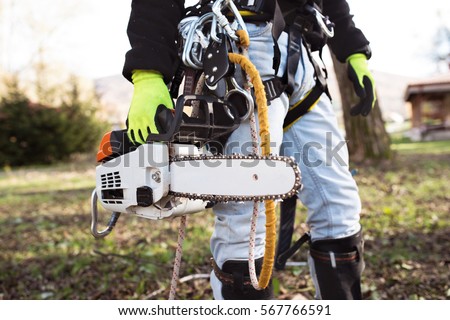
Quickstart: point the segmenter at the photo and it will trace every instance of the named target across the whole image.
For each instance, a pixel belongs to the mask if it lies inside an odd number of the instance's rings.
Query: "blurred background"
[[[123,128],[132,94],[132,85],[121,76],[125,53],[130,49],[126,33],[131,1],[117,0],[40,0],[0,0],[0,299],[163,299],[167,297],[176,242],[178,221],[148,221],[133,217],[122,217],[112,235],[103,240],[94,240],[89,233],[89,195],[95,184],[95,150],[103,133],[114,128]],[[349,142],[353,172],[360,187],[364,210],[362,216],[366,231],[367,263],[363,292],[366,299],[450,299],[450,252],[448,247],[450,230],[450,6],[447,0],[348,1],[356,24],[370,40],[373,54],[370,64],[377,84],[378,100],[377,110],[370,120],[359,120],[364,126],[383,129],[368,133],[371,139],[362,141],[350,135],[348,128],[356,125],[346,118],[350,98],[337,84],[345,81],[341,66],[334,64],[328,52],[324,52],[324,61],[328,67],[330,88],[336,110]],[[213,213],[207,212],[189,217],[182,276],[186,276],[179,289],[179,299],[211,299],[207,276],[209,271],[209,236],[213,227]],[[277,295],[282,299],[313,298],[313,287],[306,268],[297,266],[275,275]],[[304,232],[305,209],[299,204],[297,234]],[[304,252],[294,258],[304,262]],[[366,151],[368,143],[376,147]],[[194,273],[202,276],[188,278]]]

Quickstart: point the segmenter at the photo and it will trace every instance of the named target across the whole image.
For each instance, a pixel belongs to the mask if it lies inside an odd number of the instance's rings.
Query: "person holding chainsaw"
[[[374,80],[367,68],[367,61],[371,55],[369,43],[360,30],[355,27],[347,2],[342,0],[234,0],[243,17],[250,39],[249,58],[255,65],[264,81],[267,97],[270,102],[269,117],[273,154],[278,152],[283,141],[282,154],[295,157],[302,171],[304,188],[298,196],[308,209],[308,224],[310,228],[310,252],[309,261],[318,299],[361,299],[360,278],[364,265],[362,251],[363,243],[359,218],[361,207],[357,187],[348,170],[348,152],[344,145],[337,151],[335,159],[327,159],[327,148],[333,150],[344,139],[339,131],[322,72],[312,58],[311,51],[321,51],[327,40],[332,51],[341,62],[348,62],[350,77],[362,102],[352,109],[352,114],[368,115],[375,102]],[[132,49],[126,54],[123,75],[135,85],[127,122],[128,137],[135,144],[144,144],[149,133],[158,133],[164,127],[154,118],[162,108],[174,108],[167,86],[174,76],[179,59],[176,41],[178,37],[177,25],[184,16],[184,0],[133,0],[131,14],[127,31]],[[214,260],[214,270],[211,274],[211,284],[215,299],[272,299],[273,295],[271,285],[262,290],[255,290],[248,281],[248,235],[252,204],[228,203],[215,205],[215,229],[211,239],[211,249]],[[246,152],[236,147],[251,141],[247,123],[243,123],[228,138],[224,153]],[[261,264],[264,253],[264,212],[258,220],[255,253],[257,269]],[[313,153],[314,161],[310,161],[305,152]],[[202,1],[203,8],[211,1]],[[304,149],[314,143],[316,148]]]

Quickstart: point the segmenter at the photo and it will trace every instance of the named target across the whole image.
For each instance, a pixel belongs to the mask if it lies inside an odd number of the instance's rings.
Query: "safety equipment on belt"
[[[348,67],[348,77],[352,82],[356,93],[361,100],[355,106],[351,108],[350,113],[353,116],[360,115],[367,116],[375,105],[376,97],[375,82],[373,77],[368,68],[367,59],[366,55],[361,53],[351,54],[347,59]]]
[[[364,269],[363,248],[363,243],[362,230],[354,235],[348,237],[337,239],[316,240],[310,243],[310,255],[313,265],[313,279],[315,283],[318,297],[325,300],[352,300],[350,299],[358,300],[362,299],[361,286],[361,275]]]
[[[213,259],[210,260],[216,277],[222,282],[222,295],[225,300],[268,300],[274,298],[272,284],[271,280],[268,286],[262,290],[255,290],[252,285],[249,274],[249,265],[248,261],[236,260],[229,260],[224,263],[221,270]],[[263,257],[255,260],[256,275],[260,275],[263,259]]]
[[[155,117],[156,113],[160,113],[158,109],[164,108],[173,109],[173,102],[166,85],[163,80],[163,76],[158,72],[150,70],[133,70],[132,79],[134,86],[134,91],[128,115],[127,124],[127,133],[130,140],[136,144],[144,144],[147,138],[150,133],[156,134],[162,129]]]

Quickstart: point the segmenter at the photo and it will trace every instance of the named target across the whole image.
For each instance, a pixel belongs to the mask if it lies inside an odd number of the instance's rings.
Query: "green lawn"
[[[94,186],[95,162],[84,160],[55,166],[18,169],[6,169],[0,172],[0,239],[2,246],[0,253],[0,299],[167,299],[177,238],[178,220],[153,221],[122,214],[114,232],[105,239],[95,240],[90,233],[89,197]],[[392,146],[398,153],[393,162],[376,166],[357,167],[359,173],[355,177],[359,185],[363,204],[362,221],[365,231],[367,267],[364,276],[364,296],[368,299],[450,299],[450,255],[448,246],[450,238],[450,141],[423,143],[399,143]],[[209,238],[213,228],[213,213],[205,212],[189,216],[188,221],[181,276],[209,273]],[[313,285],[305,267],[289,267],[285,271],[273,273],[279,299],[291,299],[300,293],[309,298],[313,298]],[[212,299],[208,279],[200,278],[179,284],[178,299]],[[300,236],[306,211],[299,203],[297,230]],[[306,250],[302,250],[293,260],[304,261]],[[105,222],[108,216],[107,212],[102,212]]]
[[[392,146],[394,150],[399,152],[404,155],[412,154],[410,155],[419,154],[429,155],[432,154],[441,154],[450,153],[450,140],[441,141],[419,142],[410,142],[406,140],[403,140],[399,143],[394,143]]]

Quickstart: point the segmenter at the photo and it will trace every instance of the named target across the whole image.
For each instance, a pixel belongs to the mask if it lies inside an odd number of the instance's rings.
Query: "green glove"
[[[167,87],[163,81],[163,77],[159,72],[151,70],[134,70],[132,74],[132,81],[134,85],[134,91],[128,115],[127,124],[127,133],[130,140],[135,144],[144,144],[150,132],[154,134],[159,133],[157,120],[155,122],[155,116],[161,107],[165,107],[173,110],[173,102]]]
[[[366,55],[358,53],[351,55],[347,58],[348,68],[348,77],[353,83],[354,88],[356,93],[361,101],[351,108],[350,113],[353,116],[360,115],[367,116],[375,105],[376,98],[375,83],[374,79],[371,73],[368,68]]]

